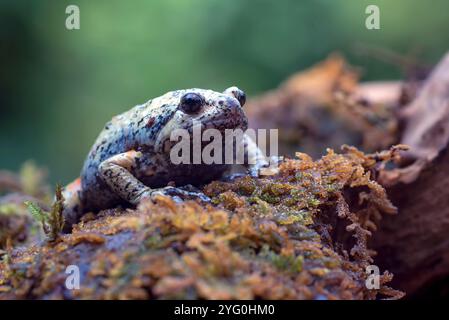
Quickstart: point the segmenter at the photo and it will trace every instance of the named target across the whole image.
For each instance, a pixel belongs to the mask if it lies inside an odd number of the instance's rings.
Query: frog
[[[159,194],[181,201],[188,199],[209,200],[197,187],[217,179],[231,179],[242,174],[231,174],[233,164],[220,163],[204,164],[174,164],[170,159],[170,152],[176,142],[170,137],[173,130],[182,129],[192,132],[192,123],[199,123],[203,129],[215,129],[222,133],[229,129],[241,129],[244,133],[243,138],[245,158],[244,168],[247,174],[256,177],[260,175],[261,169],[269,166],[269,160],[249,135],[245,132],[248,127],[248,119],[243,109],[246,99],[246,94],[236,86],[232,86],[221,92],[206,89],[194,88],[171,91],[150,100],[112,118],[103,128],[85,159],[79,178],[63,188],[64,204],[63,215],[65,220],[64,231],[69,233],[73,224],[78,222],[82,215],[88,212],[97,212],[119,206],[136,206],[145,199],[155,200]]]

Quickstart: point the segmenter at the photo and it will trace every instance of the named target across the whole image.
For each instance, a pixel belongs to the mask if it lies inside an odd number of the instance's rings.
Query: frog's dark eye
[[[205,99],[200,95],[196,93],[185,93],[181,98],[179,106],[184,112],[189,113],[193,113],[198,112],[205,103]]]

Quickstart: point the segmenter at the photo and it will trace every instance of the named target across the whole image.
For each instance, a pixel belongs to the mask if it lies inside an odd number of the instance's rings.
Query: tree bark
[[[382,221],[378,232],[374,233],[373,242],[378,254],[376,261],[384,268],[392,272],[396,276],[392,285],[404,291],[409,295],[413,295],[428,286],[449,276],[449,150],[444,150],[440,156],[427,168],[420,174],[418,179],[409,185],[401,183],[389,189],[388,193],[392,201],[399,209],[398,215],[388,217]]]
[[[392,201],[399,209],[398,215],[383,220],[373,239],[373,244],[378,252],[377,262],[381,267],[389,270],[396,276],[393,285],[410,295],[419,294],[428,287],[449,278],[449,151],[447,147],[449,139],[449,53],[439,64],[424,85],[415,100],[406,108],[404,113],[406,126],[401,141],[412,148],[405,156],[415,162],[404,168],[382,173],[381,178],[385,184],[390,186],[388,192]],[[449,286],[449,281],[445,283]]]

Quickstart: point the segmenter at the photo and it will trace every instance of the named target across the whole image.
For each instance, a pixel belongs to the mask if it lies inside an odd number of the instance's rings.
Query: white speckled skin
[[[239,99],[244,93],[236,87],[231,87],[222,93],[198,88],[173,91],[151,100],[115,117],[107,123],[88,154],[81,172],[81,181],[74,185],[65,187],[66,206],[64,213],[67,223],[66,231],[85,212],[105,209],[128,203],[137,204],[141,199],[167,190],[167,183],[174,182],[177,187],[188,184],[199,185],[221,177],[230,165],[218,164],[204,165],[206,164],[176,165],[172,164],[169,158],[170,150],[175,143],[170,140],[170,133],[175,129],[191,129],[193,121],[201,122],[203,129],[212,128],[220,130],[239,128],[243,130],[247,130],[247,119]],[[204,104],[197,112],[191,113],[184,112],[180,105],[181,97],[188,93],[195,93],[204,98]],[[251,166],[259,168],[268,164],[259,150],[249,150],[248,154],[257,158],[257,164]],[[257,148],[254,143],[248,143],[252,149]],[[171,188],[169,195],[176,188]]]

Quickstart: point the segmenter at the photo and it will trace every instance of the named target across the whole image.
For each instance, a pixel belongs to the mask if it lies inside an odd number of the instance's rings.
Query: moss
[[[161,298],[200,299],[372,299],[380,297],[398,297],[402,294],[385,286],[391,279],[391,273],[381,275],[381,289],[369,291],[364,285],[365,267],[373,261],[373,252],[368,248],[367,241],[371,232],[363,226],[378,222],[374,218],[395,210],[382,187],[371,179],[371,172],[378,165],[374,157],[350,148],[339,155],[329,149],[328,154],[316,161],[303,154],[298,154],[297,159],[288,159],[281,163],[279,174],[263,178],[243,177],[230,182],[213,181],[202,189],[213,201],[209,204],[202,204],[192,201],[177,203],[166,197],[158,197],[155,202],[143,202],[135,209],[120,209],[106,210],[77,224],[71,234],[58,235],[58,241],[35,243],[22,250],[12,250],[8,263],[0,264],[0,298],[143,299]],[[78,265],[86,271],[82,278],[80,290],[64,290],[64,272],[66,265]],[[336,234],[336,223],[344,224],[343,235]],[[13,276],[11,270],[21,271]]]
[[[268,260],[272,264],[279,270],[295,274],[302,271],[304,259],[302,255],[296,256],[292,254],[278,254],[271,250],[268,246],[264,245],[258,255],[260,258]]]
[[[63,209],[63,205],[64,199],[62,193],[62,187],[59,185],[56,186],[55,200],[52,205],[50,211],[46,211],[41,208],[34,203],[30,201],[25,201],[26,206],[27,206],[29,211],[42,226],[45,233],[50,241],[55,241],[58,237],[62,230],[64,225],[64,218],[62,213]]]

